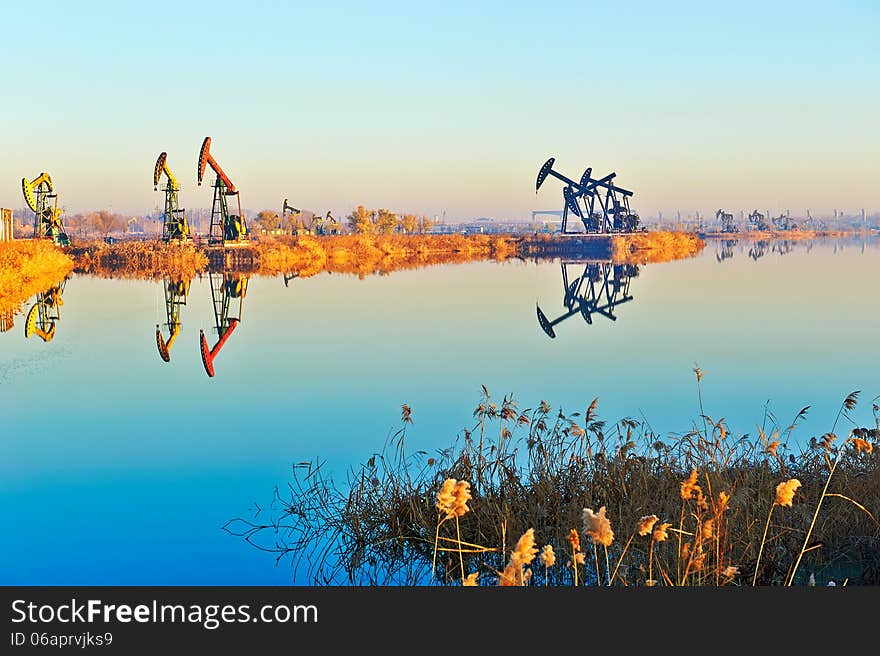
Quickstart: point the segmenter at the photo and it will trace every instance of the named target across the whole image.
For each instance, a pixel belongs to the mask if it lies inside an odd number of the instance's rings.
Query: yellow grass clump
[[[75,272],[84,273],[113,278],[157,279],[168,278],[179,280],[190,280],[207,269],[208,259],[204,252],[191,243],[167,243],[159,241],[131,241],[114,244],[107,244],[102,241],[94,241],[75,246],[69,249],[75,260]]]
[[[617,263],[640,264],[663,262],[695,256],[705,247],[705,241],[697,235],[692,233],[665,231],[650,231],[623,235],[615,235],[611,237],[612,259]]]
[[[450,234],[446,235],[357,235],[308,236],[263,238],[255,245],[259,274],[268,275],[295,272],[301,277],[308,277],[323,272],[357,274],[361,279],[367,275],[441,264],[460,263],[479,260],[505,260],[516,255],[516,238],[503,236]]]
[[[41,292],[56,284],[72,272],[75,262],[63,249],[46,240],[27,239],[0,243],[0,312],[12,313],[31,296]]]

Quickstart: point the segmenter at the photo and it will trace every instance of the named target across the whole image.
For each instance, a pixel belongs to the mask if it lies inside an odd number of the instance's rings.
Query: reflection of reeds
[[[237,255],[246,256],[248,273],[269,276],[294,274],[298,277],[308,277],[323,272],[353,274],[359,277],[427,266],[484,260],[503,261],[519,256],[527,240],[532,245],[548,241],[535,236],[451,233],[447,234],[332,235],[264,236],[256,238],[244,248],[235,249]],[[191,279],[210,266],[205,247],[191,243],[180,244],[157,241],[127,241],[111,244],[95,240],[79,243],[67,250],[75,257],[75,271],[101,276],[146,279],[174,278]],[[694,235],[663,232],[629,236],[613,236],[602,243],[614,245],[612,258],[622,263],[653,262],[692,256],[702,248],[703,242]],[[245,265],[227,262],[223,267],[234,269]]]
[[[641,264],[662,262],[691,257],[699,253],[705,246],[705,242],[696,234],[683,232],[661,231],[652,231],[625,235],[616,235],[611,237],[612,249],[612,259],[617,263]]]
[[[67,276],[73,269],[73,260],[66,252],[48,240],[16,240],[0,243],[0,314],[9,315],[30,297],[49,288]],[[11,326],[11,316],[6,316]]]
[[[516,255],[516,240],[511,237],[498,236],[449,234],[445,235],[357,235],[280,237],[260,240],[255,246],[259,263],[259,274],[274,275],[295,271],[303,278],[322,272],[355,274],[362,278],[367,275],[439,264],[459,263],[485,259],[503,260]]]
[[[476,413],[475,422],[434,458],[422,452],[406,453],[399,438],[354,471],[348,486],[337,487],[317,464],[303,463],[304,476],[296,475],[287,495],[276,497],[281,514],[263,524],[237,519],[225,528],[280,557],[290,554],[298,566],[306,562],[315,583],[468,583],[465,572],[491,572],[497,577],[479,577],[480,585],[637,585],[688,586],[792,584],[799,567],[807,567],[814,578],[845,580],[850,584],[880,584],[880,526],[875,519],[880,503],[879,411],[875,409],[873,428],[856,428],[837,450],[815,441],[798,452],[783,441],[777,452],[785,466],[785,479],[799,481],[780,488],[779,462],[768,454],[759,439],[735,435],[718,420],[683,435],[657,435],[648,423],[625,419],[611,425],[599,419],[593,402],[587,420],[580,412],[570,416],[544,402],[505,420],[500,413]],[[567,567],[528,569],[538,543],[566,545],[570,558]],[[584,536],[607,550],[600,567],[586,568],[578,527],[584,520]],[[505,559],[506,549],[479,545],[505,545],[506,535],[527,536],[522,559]],[[455,482],[480,480],[480,485],[468,489],[467,512],[455,516]],[[512,434],[502,441],[479,447],[478,432],[503,426]],[[625,545],[615,542],[611,524],[635,527]],[[458,520],[454,537],[444,538],[437,529],[444,516]],[[774,524],[768,518],[767,499],[787,508]],[[434,561],[438,543],[451,557]],[[479,404],[494,405],[486,390]],[[819,526],[822,539],[809,542]],[[819,513],[823,500],[833,511]]]
[[[190,280],[207,269],[208,260],[204,252],[191,243],[178,244],[155,241],[128,241],[115,244],[107,244],[102,241],[95,241],[75,245],[67,250],[75,257],[75,271],[110,278],[160,279],[165,278]]]

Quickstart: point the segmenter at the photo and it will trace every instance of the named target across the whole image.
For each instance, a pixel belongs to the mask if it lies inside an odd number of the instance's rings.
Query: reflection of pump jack
[[[247,243],[249,239],[245,219],[242,211],[239,193],[229,178],[219,166],[210,151],[211,137],[205,137],[199,153],[197,183],[201,186],[206,165],[210,165],[216,174],[209,235],[209,244],[216,244],[227,246]],[[238,214],[229,214],[228,196],[235,196],[238,206]]]
[[[63,303],[62,294],[68,278],[65,278],[62,282],[37,295],[36,301],[27,314],[25,322],[25,337],[30,338],[33,334],[39,337],[45,342],[50,342],[54,338],[56,330],[56,322],[60,320],[60,307]]]
[[[788,240],[783,240],[778,242],[774,242],[772,247],[772,251],[780,255],[784,255],[789,253],[793,251],[794,246],[792,241]]]
[[[618,319],[612,312],[617,305],[633,300],[629,293],[630,279],[638,275],[638,266],[629,264],[613,264],[609,262],[587,262],[582,274],[571,282],[567,267],[583,264],[579,262],[563,262],[561,266],[564,291],[563,303],[567,311],[551,321],[537,305],[537,316],[539,324],[546,334],[553,339],[556,335],[554,328],[557,324],[574,315],[580,313],[587,324],[592,324],[592,314],[599,314],[613,321]]]
[[[163,172],[167,177],[167,183],[163,190],[165,194],[165,198],[163,218],[163,241],[167,242],[176,241],[181,242],[190,240],[190,229],[183,209],[179,208],[179,184],[167,164],[167,152],[161,152],[155,165],[153,177],[154,185],[154,191],[158,189],[158,184]]]
[[[203,365],[209,377],[214,377],[214,360],[241,320],[243,300],[247,291],[248,277],[237,273],[225,272],[209,273],[215,321],[215,329],[218,335],[218,339],[214,346],[209,348],[204,330],[200,330],[200,348]],[[232,311],[236,298],[238,302],[237,312]]]
[[[70,246],[70,239],[64,228],[61,219],[62,210],[58,206],[58,195],[54,191],[52,180],[48,173],[44,172],[32,181],[22,178],[22,192],[28,206],[34,214],[33,238],[51,238],[55,244],[63,246]],[[54,201],[50,205],[50,200]]]
[[[749,252],[749,257],[756,261],[762,257],[766,254],[767,241],[761,240],[756,242],[750,247]]]
[[[166,313],[166,321],[165,326],[169,332],[167,342],[163,336],[158,323],[156,327],[156,340],[158,351],[162,360],[166,362],[170,362],[170,350],[180,331],[181,324],[180,319],[180,308],[185,305],[190,287],[190,280],[165,280],[164,289]]]
[[[716,253],[716,259],[719,263],[734,256],[733,248],[738,242],[738,240],[725,239],[721,243],[721,248]]]

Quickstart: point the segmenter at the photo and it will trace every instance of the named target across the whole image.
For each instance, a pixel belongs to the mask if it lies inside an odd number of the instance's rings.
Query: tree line
[[[429,217],[412,213],[398,214],[387,209],[369,209],[360,204],[341,221],[328,212],[325,216],[304,209],[298,214],[288,214],[283,217],[273,210],[261,210],[253,220],[264,230],[270,232],[280,230],[294,234],[355,234],[378,235],[403,234],[427,234],[435,224]]]
[[[273,210],[263,209],[252,220],[266,232],[282,231],[293,235],[310,234],[318,235],[343,234],[388,235],[393,234],[428,234],[436,223],[427,216],[410,213],[399,214],[386,209],[369,209],[360,204],[340,221],[329,212],[323,215],[305,209],[296,214],[287,213],[283,217]],[[88,212],[62,215],[62,222],[67,233],[80,238],[97,236],[106,237],[114,233],[141,232],[152,228],[161,232],[161,216],[133,217],[107,210],[98,210]],[[32,231],[32,212],[23,210],[16,211],[16,237],[29,237]]]

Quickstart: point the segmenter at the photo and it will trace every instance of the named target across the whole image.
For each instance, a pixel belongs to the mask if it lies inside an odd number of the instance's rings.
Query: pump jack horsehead
[[[608,232],[628,232],[636,229],[639,221],[638,215],[630,209],[629,200],[633,192],[617,186],[612,182],[617,174],[613,172],[601,178],[592,178],[592,166],[586,169],[578,183],[552,169],[556,158],[549,158],[540,169],[536,181],[536,194],[548,176],[553,176],[566,184],[563,190],[563,208],[561,232],[568,233],[568,213],[570,212],[581,219],[587,233]]]
[[[734,222],[734,218],[733,214],[725,212],[720,209],[716,210],[716,216],[721,226],[721,232],[726,233],[731,233],[736,232],[737,228]]]
[[[55,243],[62,246],[70,246],[70,239],[65,230],[61,220],[62,209],[58,208],[58,195],[54,191],[52,180],[48,173],[42,172],[38,177],[31,181],[23,177],[21,182],[23,195],[28,206],[34,214],[33,233],[33,238],[50,238]],[[50,199],[54,200],[54,204],[50,205]]]
[[[209,244],[227,246],[245,244],[249,241],[248,232],[244,216],[241,209],[241,204],[238,190],[216,161],[210,152],[211,136],[204,138],[199,154],[197,172],[197,183],[201,186],[206,166],[210,165],[216,174],[209,237]],[[228,203],[228,196],[234,196],[237,202],[238,214],[230,214]]]
[[[200,330],[200,351],[204,369],[209,377],[214,377],[215,373],[214,364],[216,358],[227,341],[241,321],[243,300],[247,292],[248,276],[233,272],[209,272],[209,277],[215,321],[215,329],[218,335],[218,339],[213,347],[209,347],[204,329]],[[237,310],[234,304],[237,300]]]
[[[180,315],[181,307],[186,304],[191,282],[189,279],[165,280],[163,284],[164,289],[167,321],[165,325],[169,331],[169,336],[167,340],[163,336],[159,324],[156,325],[156,343],[159,354],[163,361],[169,362],[171,348],[180,333],[181,325]]]
[[[153,177],[154,191],[158,190],[158,185],[163,173],[167,176],[167,183],[163,190],[165,194],[165,198],[163,218],[163,241],[167,243],[172,241],[183,242],[190,240],[190,229],[183,209],[179,208],[178,200],[179,196],[179,185],[177,179],[172,173],[167,163],[167,152],[161,152],[154,167]]]
[[[292,217],[301,216],[302,210],[294,207],[289,204],[286,197],[283,202],[282,214],[281,217],[283,226],[287,216],[287,213],[290,212],[291,220],[291,234],[296,235],[297,233],[297,226]]]

